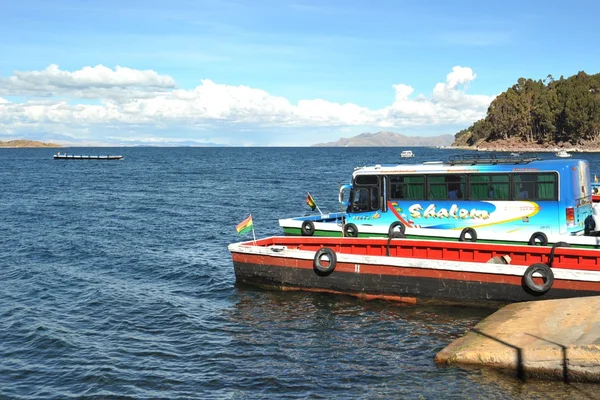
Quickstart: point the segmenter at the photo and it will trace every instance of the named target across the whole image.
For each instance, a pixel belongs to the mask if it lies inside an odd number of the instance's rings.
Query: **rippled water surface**
[[[126,148],[118,149],[68,149],[72,153],[123,154],[123,161],[53,161],[54,149],[0,149],[0,398],[14,399],[95,398],[235,399],[244,398],[461,398],[501,399],[522,398],[596,398],[597,386],[528,382],[484,370],[435,366],[434,355],[494,310],[465,307],[414,306],[311,293],[266,291],[237,285],[227,244],[239,240],[234,227],[252,212],[257,237],[281,233],[276,219],[306,213],[305,194],[310,190],[322,211],[337,211],[337,186],[348,181],[354,166],[398,162],[401,149],[303,148]],[[457,151],[415,148],[415,161],[440,160]],[[592,163],[592,173],[600,173],[599,155],[585,155]]]

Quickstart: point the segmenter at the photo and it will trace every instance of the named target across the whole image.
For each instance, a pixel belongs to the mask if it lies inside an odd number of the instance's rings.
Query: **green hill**
[[[545,80],[519,79],[517,83],[494,99],[488,109],[486,117],[456,134],[453,146],[464,146],[480,148],[508,147],[550,148],[572,146],[600,149],[600,74],[589,75],[582,71],[572,77],[555,80],[550,74]]]

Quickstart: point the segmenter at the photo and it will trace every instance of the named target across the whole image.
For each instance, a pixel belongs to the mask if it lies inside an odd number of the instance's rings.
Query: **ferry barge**
[[[237,282],[275,290],[297,290],[352,295],[367,299],[382,299],[414,303],[431,301],[456,303],[495,304],[524,301],[600,295],[600,251],[587,249],[564,247],[565,243],[547,247],[516,245],[493,245],[481,243],[465,243],[389,238],[350,238],[283,236],[230,244],[229,249],[232,257]]]

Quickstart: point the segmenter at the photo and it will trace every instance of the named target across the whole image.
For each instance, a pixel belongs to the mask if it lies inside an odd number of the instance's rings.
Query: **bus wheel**
[[[464,241],[469,240],[472,242],[476,242],[477,240],[477,235],[476,231],[472,228],[468,227],[463,229],[459,237],[459,241],[463,242]],[[469,237],[469,239],[467,239],[467,234]]]
[[[523,279],[523,285],[532,292],[538,294],[542,294],[548,291],[552,287],[554,280],[554,275],[551,269],[548,265],[541,263],[535,263],[528,267],[524,274]],[[543,281],[542,285],[534,282],[533,277],[534,274],[538,274]]]
[[[351,237],[358,237],[358,229],[356,225],[352,223],[348,224],[347,223],[344,227],[344,236]]]
[[[405,236],[405,232],[406,228],[404,224],[403,224],[399,221],[394,221],[390,226],[388,232],[388,238],[404,238]],[[398,232],[394,229],[398,227],[400,227],[399,228]]]
[[[319,249],[316,253],[314,257],[313,268],[315,273],[320,276],[327,276],[331,274],[334,270],[336,266],[336,256],[335,251],[329,248],[324,248]],[[323,260],[324,256],[327,260],[324,264]]]
[[[302,236],[312,236],[315,232],[315,227],[313,222],[308,220],[303,222],[301,228],[301,232]]]
[[[528,242],[529,245],[533,245],[546,246],[548,243],[548,239],[546,235],[542,232],[534,232]]]

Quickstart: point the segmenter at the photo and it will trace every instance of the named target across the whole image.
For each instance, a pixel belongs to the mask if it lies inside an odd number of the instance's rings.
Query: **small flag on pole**
[[[253,232],[253,222],[251,214],[250,216],[236,226],[236,229],[238,233],[238,235],[241,235],[248,232],[252,230]]]
[[[314,199],[309,192],[307,192],[308,194],[306,200],[307,205],[314,211],[317,207],[316,203]]]
[[[306,201],[307,205],[314,211],[315,209],[318,210],[321,215],[323,215],[322,211],[320,209],[312,196],[308,191]]]

